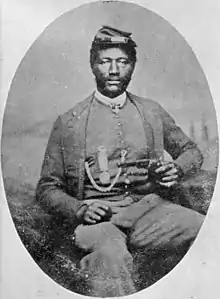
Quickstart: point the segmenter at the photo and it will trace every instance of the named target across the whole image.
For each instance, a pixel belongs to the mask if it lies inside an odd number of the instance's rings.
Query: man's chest
[[[91,106],[79,113],[73,111],[73,117],[69,117],[65,120],[66,124],[62,131],[62,142],[63,162],[65,166],[65,171],[70,172],[76,176],[80,168],[83,172],[84,167],[83,165],[86,159],[91,157],[97,159],[98,150],[100,146],[105,147],[108,159],[110,165],[116,165],[121,156],[121,152],[124,148],[127,151],[126,160],[131,160],[149,158],[159,158],[163,153],[163,138],[160,118],[156,117],[151,111],[150,106],[143,109],[142,104],[130,101],[116,114],[112,112],[111,108],[102,104],[94,105],[95,101],[93,101]]]
[[[92,106],[89,117],[88,122],[86,138],[86,156],[89,157],[91,156],[95,158],[100,147],[101,146],[105,148],[108,159],[113,160],[119,158],[122,150],[126,150],[127,154],[127,158],[140,158],[140,156],[144,157],[146,155],[147,147],[147,142],[144,129],[143,122],[139,113],[135,106],[132,103],[128,102],[125,106],[116,113],[111,110],[111,108],[100,103],[96,103]]]

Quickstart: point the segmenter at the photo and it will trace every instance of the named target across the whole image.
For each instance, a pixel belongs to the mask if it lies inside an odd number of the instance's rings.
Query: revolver
[[[156,181],[160,179],[161,177],[161,175],[156,173],[155,170],[162,165],[161,164],[162,159],[160,158],[158,159],[143,159],[131,161],[123,162],[124,163],[120,162],[118,163],[118,167],[130,167],[135,166],[138,168],[143,168],[147,169],[148,173],[149,179],[153,179],[151,180]]]

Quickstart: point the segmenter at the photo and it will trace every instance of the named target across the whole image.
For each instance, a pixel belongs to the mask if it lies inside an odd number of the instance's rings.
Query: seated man
[[[141,257],[141,261],[147,265],[149,258],[149,253],[161,250],[176,250],[184,254],[195,238],[202,224],[204,215],[170,201],[168,193],[184,177],[197,172],[203,161],[203,157],[196,146],[175,123],[171,116],[156,102],[138,97],[126,91],[136,65],[136,43],[131,39],[131,34],[104,25],[95,36],[90,52],[91,69],[95,77],[97,88],[93,94],[57,119],[55,123],[47,146],[40,179],[37,188],[37,199],[48,212],[63,219],[63,223],[69,223],[68,230],[73,237],[75,246],[84,253],[79,265],[88,277],[90,287],[87,295],[102,297],[121,296],[135,293],[138,289],[139,271],[134,262],[135,255]],[[163,160],[164,149],[172,156],[173,162]]]

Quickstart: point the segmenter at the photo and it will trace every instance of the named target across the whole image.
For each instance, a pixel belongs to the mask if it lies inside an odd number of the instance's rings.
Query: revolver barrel
[[[130,167],[135,166],[139,168],[144,167],[142,168],[147,168],[149,166],[153,163],[157,163],[159,161],[155,159],[139,159],[141,160],[137,160],[125,162],[120,162],[118,163],[118,167]]]

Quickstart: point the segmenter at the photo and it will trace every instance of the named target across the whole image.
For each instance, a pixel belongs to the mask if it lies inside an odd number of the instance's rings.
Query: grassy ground
[[[80,286],[84,286],[79,282],[83,279],[81,274],[76,266],[75,257],[72,252],[69,251],[71,247],[65,235],[60,227],[58,227],[51,217],[44,212],[35,202],[35,188],[29,184],[21,184],[17,181],[11,178],[4,179],[4,182],[7,199],[10,211],[18,233],[24,245],[35,261],[42,269],[45,272],[53,279],[64,287],[73,290],[83,293],[84,290],[78,290]]]
[[[73,291],[86,295],[87,293],[85,276],[79,270],[77,266],[77,261],[76,254],[72,249],[73,247],[64,228],[59,225],[35,203],[35,187],[30,184],[23,184],[12,178],[5,178],[4,182],[7,199],[10,211],[18,233],[24,245],[38,265],[53,279],[62,286]],[[214,171],[209,173],[201,173],[198,177],[184,182],[178,191],[183,195],[181,199],[184,204],[206,215],[214,188],[216,176]],[[152,263],[147,267],[140,269],[143,277],[146,277],[147,285],[154,283],[172,269],[179,262],[179,257],[175,255],[159,258],[155,257],[151,259]],[[186,198],[190,198],[189,202]]]

